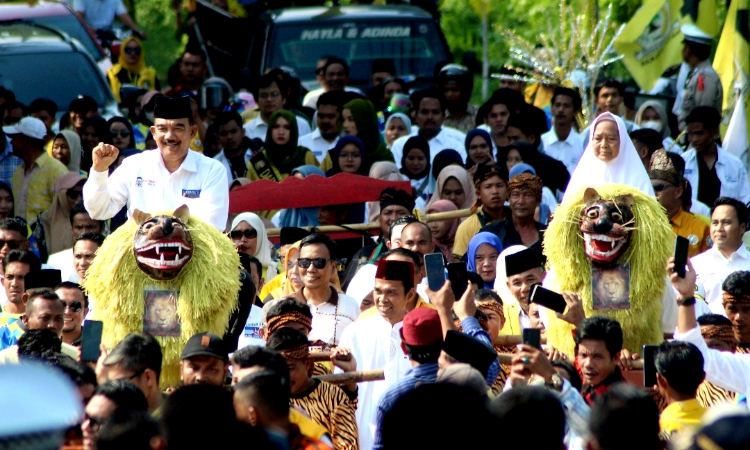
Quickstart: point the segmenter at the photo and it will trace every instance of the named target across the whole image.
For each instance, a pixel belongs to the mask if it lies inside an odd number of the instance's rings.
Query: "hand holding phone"
[[[537,329],[527,328],[528,329],[523,329],[522,334],[522,343],[526,344],[541,350],[541,330]]]
[[[451,283],[451,287],[456,301],[459,301],[462,297],[468,286],[468,277],[467,266],[465,262],[456,262],[447,264],[448,273],[448,277]]]
[[[427,273],[428,285],[431,291],[436,292],[441,289],[445,282],[445,271],[443,254],[438,252],[436,253],[426,254],[424,257],[426,272]]]
[[[687,264],[689,247],[689,240],[681,236],[676,236],[675,242],[674,255],[674,272],[681,278],[685,278],[685,268]]]
[[[563,314],[567,305],[566,301],[562,295],[558,293],[545,288],[538,284],[533,286],[533,289],[530,298],[530,302],[538,304],[557,312]]]

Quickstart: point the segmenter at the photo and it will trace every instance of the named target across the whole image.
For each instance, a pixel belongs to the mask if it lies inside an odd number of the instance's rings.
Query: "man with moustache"
[[[157,143],[158,151],[148,151],[128,158],[108,177],[108,167],[117,160],[119,152],[115,146],[101,143],[93,150],[93,165],[83,189],[84,203],[92,218],[98,220],[110,219],[127,203],[129,219],[136,209],[146,212],[168,211],[176,209],[183,204],[188,206],[191,213],[222,231],[226,228],[228,209],[227,171],[221,163],[189,149],[191,141],[199,129],[194,122],[190,101],[187,97],[160,97],[156,100],[154,125],[151,130]]]

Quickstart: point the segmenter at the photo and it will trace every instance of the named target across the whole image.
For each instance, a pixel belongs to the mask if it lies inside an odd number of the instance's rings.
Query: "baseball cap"
[[[214,334],[203,332],[192,336],[187,342],[181,354],[181,361],[195,356],[211,356],[226,361],[228,360],[228,352],[222,339]]]
[[[15,125],[3,127],[4,134],[11,135],[22,134],[31,138],[41,140],[45,138],[47,133],[47,128],[41,120],[34,117],[27,116],[23,118],[17,123]]]

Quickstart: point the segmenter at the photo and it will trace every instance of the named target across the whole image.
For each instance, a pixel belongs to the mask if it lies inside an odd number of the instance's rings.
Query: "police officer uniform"
[[[719,76],[712,66],[710,60],[706,59],[694,67],[687,77],[682,104],[678,115],[679,129],[683,130],[686,126],[685,119],[694,108],[700,106],[711,106],[722,112],[723,90]],[[702,31],[696,25],[686,24],[681,27],[684,37],[684,41],[702,45],[711,46],[713,38]]]

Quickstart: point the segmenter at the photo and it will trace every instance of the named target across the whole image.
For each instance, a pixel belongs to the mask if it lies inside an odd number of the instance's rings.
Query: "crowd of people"
[[[288,68],[273,68],[237,95],[225,80],[208,77],[206,54],[189,45],[163,85],[148,65],[141,38],[147,38],[117,1],[75,1],[76,9],[95,28],[105,11],[134,30],[107,77],[123,115],[105,119],[93,98],[79,95],[61,115],[53,101],[39,98],[23,106],[8,89],[0,88],[0,278],[0,379],[4,379],[0,404],[23,411],[0,430],[3,448],[22,448],[33,440],[40,448],[127,449],[217,448],[245,442],[257,448],[349,450],[507,446],[513,448],[616,450],[673,448],[720,449],[746,448],[750,441],[747,396],[750,392],[750,363],[741,355],[750,352],[750,240],[746,237],[750,191],[747,168],[719,143],[721,85],[708,63],[711,43],[700,30],[686,29],[683,56],[691,72],[673,112],[658,101],[626,106],[624,84],[612,79],[595,80],[596,115],[581,123],[582,98],[576,88],[507,81],[481,105],[472,105],[473,73],[454,63],[437,68],[434,87],[411,91],[390,60],[375,60],[369,93],[349,85],[347,61],[332,54],[318,60],[319,89],[305,93]],[[205,223],[236,249],[242,290],[223,334],[197,329],[179,340],[179,383],[171,386],[163,372],[172,359],[161,335],[133,331],[92,358],[82,353],[88,325],[103,322],[105,332],[125,325],[103,311],[108,299],[90,295],[87,276],[114,233],[124,232],[132,219],[153,239],[172,239],[175,227],[197,235]],[[411,185],[411,189],[388,188],[370,202],[311,206],[229,214],[229,192],[252,197],[255,181],[313,177],[330,178],[342,173]],[[560,289],[565,308],[556,312],[531,300],[538,287],[573,286],[560,264],[576,264],[578,255],[552,253],[578,244],[589,260],[584,286]],[[439,287],[428,282],[427,254],[466,267],[466,289],[457,290],[438,269]],[[309,227],[373,223],[377,232],[336,240]],[[664,254],[676,235],[686,240],[686,264]],[[55,408],[22,395],[38,390],[54,400]],[[213,88],[226,93],[220,105],[202,102]],[[176,297],[170,320],[188,323]],[[641,280],[645,258],[662,271]],[[129,284],[112,265],[112,289]],[[557,224],[574,222],[574,235],[562,235]],[[187,227],[185,204],[201,226]],[[643,217],[643,204],[651,205],[658,215]],[[539,330],[541,346],[525,340]],[[426,220],[434,213],[449,214],[446,220]],[[647,355],[633,341],[654,346]],[[647,385],[637,368],[655,377]],[[280,228],[278,246],[270,232]],[[163,223],[152,215],[171,214]]]

